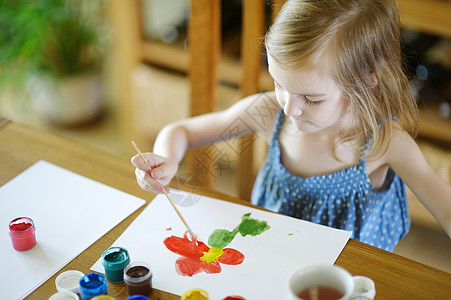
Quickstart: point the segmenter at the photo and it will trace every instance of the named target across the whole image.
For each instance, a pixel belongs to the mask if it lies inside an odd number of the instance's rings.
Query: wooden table
[[[0,128],[4,125],[5,125],[9,123],[9,121],[1,117],[0,118]]]
[[[147,204],[135,212],[82,253],[43,284],[30,295],[27,299],[46,299],[57,291],[54,282],[57,275],[66,270],[76,269],[88,274],[90,268],[97,260],[105,249],[109,247],[142,211],[153,196],[139,188],[135,180],[134,169],[128,160],[120,159],[93,148],[43,131],[0,119],[0,187],[39,160],[43,159],[84,176],[111,186],[128,193],[147,200]],[[335,264],[345,267],[351,274],[368,276],[374,280],[376,287],[376,299],[451,299],[451,274],[413,261],[405,258],[350,239]],[[108,283],[108,294],[120,299],[127,298],[125,284],[112,284]],[[212,191],[205,193],[210,196],[248,205],[249,203],[233,197]],[[154,290],[150,299],[179,299],[179,297],[160,291]]]

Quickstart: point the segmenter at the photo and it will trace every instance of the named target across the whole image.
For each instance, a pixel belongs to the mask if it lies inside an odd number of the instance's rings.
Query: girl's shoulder
[[[416,142],[412,136],[408,132],[401,128],[400,124],[394,120],[392,126],[392,130],[387,136],[386,147],[382,149],[380,154],[375,154],[373,158],[369,158],[368,161],[372,162],[372,164],[380,166],[384,165],[388,165],[390,166],[397,162],[401,161],[410,156],[405,154],[408,154],[413,152],[417,152],[418,146]]]
[[[394,122],[393,129],[388,141],[387,150],[385,155],[388,163],[394,160],[398,160],[403,157],[406,157],[406,154],[418,149],[418,146],[415,140],[407,131],[403,130],[397,122]]]

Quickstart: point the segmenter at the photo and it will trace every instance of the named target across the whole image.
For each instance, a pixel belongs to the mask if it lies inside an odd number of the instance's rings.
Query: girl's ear
[[[376,73],[371,73],[370,76],[371,81],[375,87],[376,86],[378,85],[378,80],[376,75],[374,74]]]

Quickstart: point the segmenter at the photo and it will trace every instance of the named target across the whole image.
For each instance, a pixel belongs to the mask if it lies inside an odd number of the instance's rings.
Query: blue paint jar
[[[107,295],[107,283],[106,278],[102,274],[96,273],[90,273],[85,275],[80,279],[79,284],[79,292],[82,300],[87,300],[92,298],[98,295]]]
[[[143,295],[134,295],[129,297],[125,300],[150,300],[149,298]]]
[[[124,269],[130,262],[130,258],[128,252],[125,248],[119,247],[111,247],[103,252],[102,257],[102,263],[104,267],[107,280],[113,283],[120,283],[124,281],[123,276],[124,278]]]

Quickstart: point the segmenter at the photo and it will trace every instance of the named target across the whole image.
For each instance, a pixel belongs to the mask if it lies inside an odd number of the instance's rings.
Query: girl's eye
[[[304,100],[307,105],[312,106],[316,106],[320,105],[323,101],[323,100],[312,101],[307,99],[308,98],[304,97]]]
[[[295,97],[299,99],[303,99],[304,102],[309,106],[317,106],[321,104],[324,100],[320,100],[312,101],[305,97],[306,96],[300,95],[292,95]],[[274,85],[275,89],[279,89],[282,88],[274,79]]]

